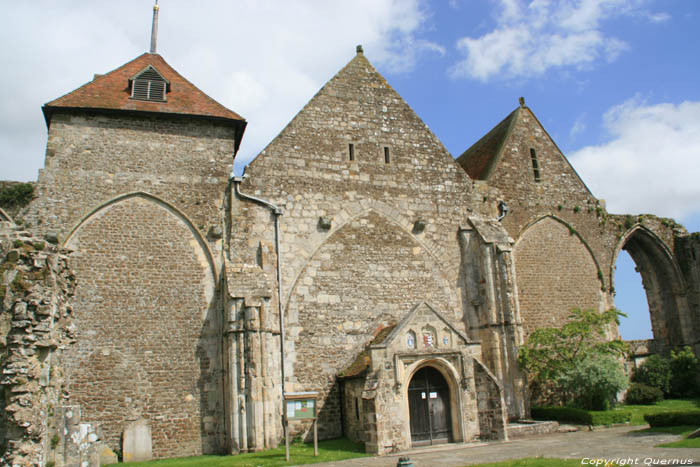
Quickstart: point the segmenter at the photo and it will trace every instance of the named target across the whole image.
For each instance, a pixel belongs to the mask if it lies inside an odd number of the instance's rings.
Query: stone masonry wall
[[[700,355],[700,341],[697,336],[700,336],[700,233],[693,233],[695,234],[683,236],[678,238],[676,244],[676,254],[679,260],[689,291],[688,298],[690,311],[689,315],[692,335],[696,338],[687,343],[692,346],[696,355]]]
[[[334,375],[371,340],[373,330],[384,320],[410,310],[410,301],[430,295],[464,326],[464,317],[459,302],[458,279],[460,260],[457,230],[473,211],[490,218],[498,215],[495,203],[483,186],[472,182],[433,134],[360,53],[307,104],[281,133],[247,168],[248,178],[241,185],[241,192],[271,201],[285,211],[280,220],[283,288],[282,299],[290,325],[286,336],[287,390],[320,390],[326,397],[321,412],[320,436],[334,436],[339,434],[337,385],[333,381]],[[229,254],[234,262],[255,263],[261,261],[261,244],[271,252],[275,241],[272,217],[267,209],[233,197]]]
[[[545,218],[526,230],[516,246],[515,262],[521,315],[526,335],[540,327],[555,327],[565,322],[572,308],[592,309],[599,310],[601,302],[601,282],[598,276],[598,270],[589,251],[577,236],[561,223],[551,218]]]
[[[220,305],[216,296],[214,266],[203,244],[199,243],[190,226],[170,208],[147,197],[135,196],[106,207],[87,220],[69,240],[69,245],[74,251],[74,270],[80,282],[76,291],[74,316],[78,331],[78,342],[71,351],[68,368],[70,400],[82,406],[82,421],[101,424],[105,439],[113,450],[120,449],[120,435],[129,423],[142,418],[150,423],[154,457],[165,457],[195,455],[222,451],[224,429],[221,349],[222,347]]]
[[[446,313],[452,321],[463,322],[459,304],[452,294],[450,284],[440,277],[439,266],[409,235],[394,226],[375,212],[356,219],[330,237],[316,253],[301,274],[289,300],[287,322],[289,339],[296,345],[295,362],[289,365],[291,374],[298,383],[298,390],[321,390],[319,435],[330,438],[341,435],[339,400],[336,395],[335,378],[339,371],[346,368],[376,333],[378,326],[396,323],[418,303],[424,300]]]
[[[50,244],[7,222],[1,222],[0,227],[0,369],[2,376],[0,383],[1,398],[0,403],[0,464],[17,466],[36,466],[61,459],[59,441],[63,435],[62,414],[60,407],[65,401],[65,375],[63,369],[66,351],[75,340],[75,330],[72,320],[71,298],[74,292],[75,280],[68,263],[67,251]]]
[[[234,130],[229,126],[208,121],[159,117],[77,115],[55,112],[52,118],[46,153],[45,168],[41,170],[35,192],[37,198],[24,218],[28,225],[39,231],[56,230],[63,240],[82,218],[103,203],[121,194],[139,191],[150,193],[175,205],[187,215],[199,230],[206,233],[212,226],[219,225],[221,204],[232,168],[234,149]]]

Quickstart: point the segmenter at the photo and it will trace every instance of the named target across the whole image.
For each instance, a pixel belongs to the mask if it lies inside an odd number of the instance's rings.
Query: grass
[[[630,425],[646,425],[647,423],[644,419],[645,414],[657,413],[669,411],[695,409],[700,408],[700,398],[694,399],[674,399],[664,400],[651,405],[622,405],[615,408],[612,410],[619,411],[623,411],[631,413],[632,417],[630,421]]]
[[[698,428],[694,426],[675,426],[671,427],[654,427],[636,431],[636,433],[666,433],[680,435],[684,438],[674,442],[661,444],[655,447],[687,448],[700,448],[700,438],[691,439],[687,439],[687,436]]]
[[[540,467],[579,466],[581,465],[581,461],[577,459],[566,459],[544,458],[524,458],[520,459],[493,463],[480,464],[476,467]]]
[[[210,455],[194,457],[178,458],[135,463],[129,463],[130,467],[148,466],[153,467],[193,467],[197,466],[218,467],[270,467],[328,462],[368,456],[364,451],[364,446],[343,438],[318,442],[319,456],[313,457],[313,444],[294,443],[290,447],[290,461],[286,462],[284,444],[277,448],[256,453],[250,453],[231,456],[223,456]]]

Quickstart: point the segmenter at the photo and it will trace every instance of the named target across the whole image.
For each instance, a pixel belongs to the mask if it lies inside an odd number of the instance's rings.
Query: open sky
[[[319,88],[355,55],[355,44],[363,44],[366,56],[425,121],[453,155],[458,156],[515,108],[521,95],[597,197],[605,199],[610,213],[650,213],[677,219],[693,232],[700,228],[700,0],[251,0],[194,2],[190,0],[160,0],[158,52],[184,76],[216,100],[245,117],[249,123],[236,163],[237,174],[284,126]],[[0,180],[35,180],[43,162],[47,133],[40,106],[80,86],[97,74],[108,72],[149,49],[153,0],[88,1],[84,0],[36,0],[29,2],[4,2],[0,22],[0,59],[6,71],[0,75]],[[648,313],[639,280],[628,259],[618,262],[617,306],[634,317],[622,325],[623,337],[650,337]]]

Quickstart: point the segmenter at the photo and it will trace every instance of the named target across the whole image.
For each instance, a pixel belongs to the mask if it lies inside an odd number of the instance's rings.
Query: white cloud
[[[578,116],[574,124],[570,130],[569,135],[569,139],[574,139],[586,129],[585,118],[586,118],[585,114]]]
[[[170,0],[160,4],[158,50],[171,65],[210,96],[245,117],[249,123],[236,166],[252,159],[335,72],[354,56],[356,44],[363,44],[365,53],[374,64],[390,71],[398,72],[411,70],[423,53],[444,54],[443,46],[421,39],[421,31],[429,17],[421,0],[355,0],[351,2],[254,0],[197,2],[185,0]],[[19,46],[0,48],[0,59],[6,70],[0,77],[0,179],[35,180],[37,171],[43,164],[46,130],[40,110],[41,105],[71,91],[91,79],[94,73],[105,73],[146,51],[149,46],[152,0],[121,0],[117,2],[57,2],[39,0],[32,2],[14,2],[3,7],[4,24],[0,31],[0,42]]]
[[[645,15],[650,21],[657,22],[664,20],[664,13],[652,14],[641,8],[645,0],[497,0],[499,7],[495,29],[479,37],[463,37],[457,41],[456,48],[464,54],[465,58],[453,66],[450,75],[455,78],[466,77],[486,81],[496,76],[508,78],[542,75],[550,69],[572,66],[578,69],[592,66],[600,60],[611,61],[629,47],[624,41],[605,32],[601,26],[604,21],[620,15]]]
[[[570,160],[595,195],[607,200],[609,211],[617,213],[652,213],[657,215],[682,219],[700,213],[700,207],[697,201],[700,196],[700,102],[684,102],[677,105],[666,103],[649,105],[637,97],[612,108],[603,117],[604,125],[612,138],[608,143],[583,148],[570,155]]]

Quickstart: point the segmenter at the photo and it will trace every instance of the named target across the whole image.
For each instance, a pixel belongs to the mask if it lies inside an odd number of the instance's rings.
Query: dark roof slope
[[[176,71],[158,54],[145,53],[140,56],[118,68],[104,75],[96,75],[94,79],[77,89],[44,105],[43,110],[47,124],[50,125],[52,113],[58,109],[82,109],[150,112],[205,117],[246,122],[241,116],[221,105],[184,78]],[[169,91],[164,102],[138,100],[130,98],[129,80],[147,67],[151,64],[169,83]]]
[[[457,160],[472,179],[483,180],[487,180],[495,166],[502,148],[506,140],[513,122],[516,120],[520,108],[517,108],[476,143],[466,150]]]

